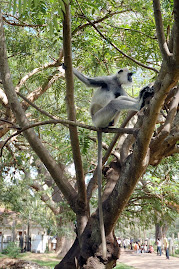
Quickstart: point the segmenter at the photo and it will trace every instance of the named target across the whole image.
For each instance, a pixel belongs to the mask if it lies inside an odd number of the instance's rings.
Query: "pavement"
[[[179,269],[179,258],[169,256],[171,257],[168,259],[167,260],[165,254],[160,255],[162,256],[157,256],[157,254],[155,253],[136,253],[133,251],[125,250],[127,251],[121,250],[121,254],[117,264],[121,264],[119,263],[125,264],[129,266],[131,266],[137,269]]]

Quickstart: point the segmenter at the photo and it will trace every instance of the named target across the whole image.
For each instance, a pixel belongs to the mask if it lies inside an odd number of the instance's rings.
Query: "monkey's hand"
[[[142,99],[142,103],[140,109],[142,109],[147,103],[148,105],[151,99],[154,95],[154,90],[153,86],[151,87],[147,86],[143,88],[140,93],[140,99]]]
[[[61,65],[64,70],[66,70],[66,67],[64,63],[61,64],[63,65]]]

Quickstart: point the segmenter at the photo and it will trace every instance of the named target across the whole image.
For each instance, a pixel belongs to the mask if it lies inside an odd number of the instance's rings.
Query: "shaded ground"
[[[48,267],[41,266],[33,262],[29,261],[21,260],[17,259],[3,258],[4,259],[0,259],[0,268],[3,269],[24,269],[22,268],[31,269],[45,269]]]
[[[40,262],[43,264],[43,262],[47,264],[48,263],[53,263],[54,265],[49,267],[53,268],[56,264],[58,264],[60,260],[57,258],[55,253],[51,253],[39,254],[33,253],[27,252],[29,253],[24,253],[19,255],[18,259],[13,259],[6,257],[8,256],[3,255],[0,258],[0,269],[9,269],[7,268],[16,269],[16,268],[19,269],[23,268],[30,269],[43,269],[50,268],[43,265],[38,265],[36,262]]]
[[[127,265],[132,266],[137,269],[175,269],[179,268],[179,258],[172,257],[168,260],[164,254],[161,256],[157,256],[156,253],[151,253],[153,254],[147,253],[140,253],[138,254],[132,251],[126,251],[122,250],[121,253],[120,259],[118,260],[118,264],[122,263]]]

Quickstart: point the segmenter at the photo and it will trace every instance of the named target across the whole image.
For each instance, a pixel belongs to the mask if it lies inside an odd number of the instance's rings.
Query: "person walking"
[[[163,240],[164,246],[164,247],[166,255],[166,259],[169,259],[169,245],[168,241],[166,237],[164,237],[164,242]]]
[[[161,242],[159,238],[157,240],[157,255],[160,255],[161,257]]]

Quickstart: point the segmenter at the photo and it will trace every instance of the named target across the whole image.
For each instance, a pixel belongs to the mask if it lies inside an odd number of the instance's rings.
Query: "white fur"
[[[98,87],[94,94],[92,98],[90,109],[91,114],[93,122],[96,127],[103,128],[107,127],[112,124],[117,122],[119,115],[120,111],[124,109],[131,110],[139,110],[141,106],[143,100],[138,99],[129,97],[128,95],[121,85],[131,84],[132,81],[129,81],[128,75],[132,76],[132,74],[127,68],[123,68],[118,72],[114,75],[110,76],[105,76],[101,77],[91,78],[85,76],[75,69],[72,69],[76,77],[88,86],[94,87]]]

